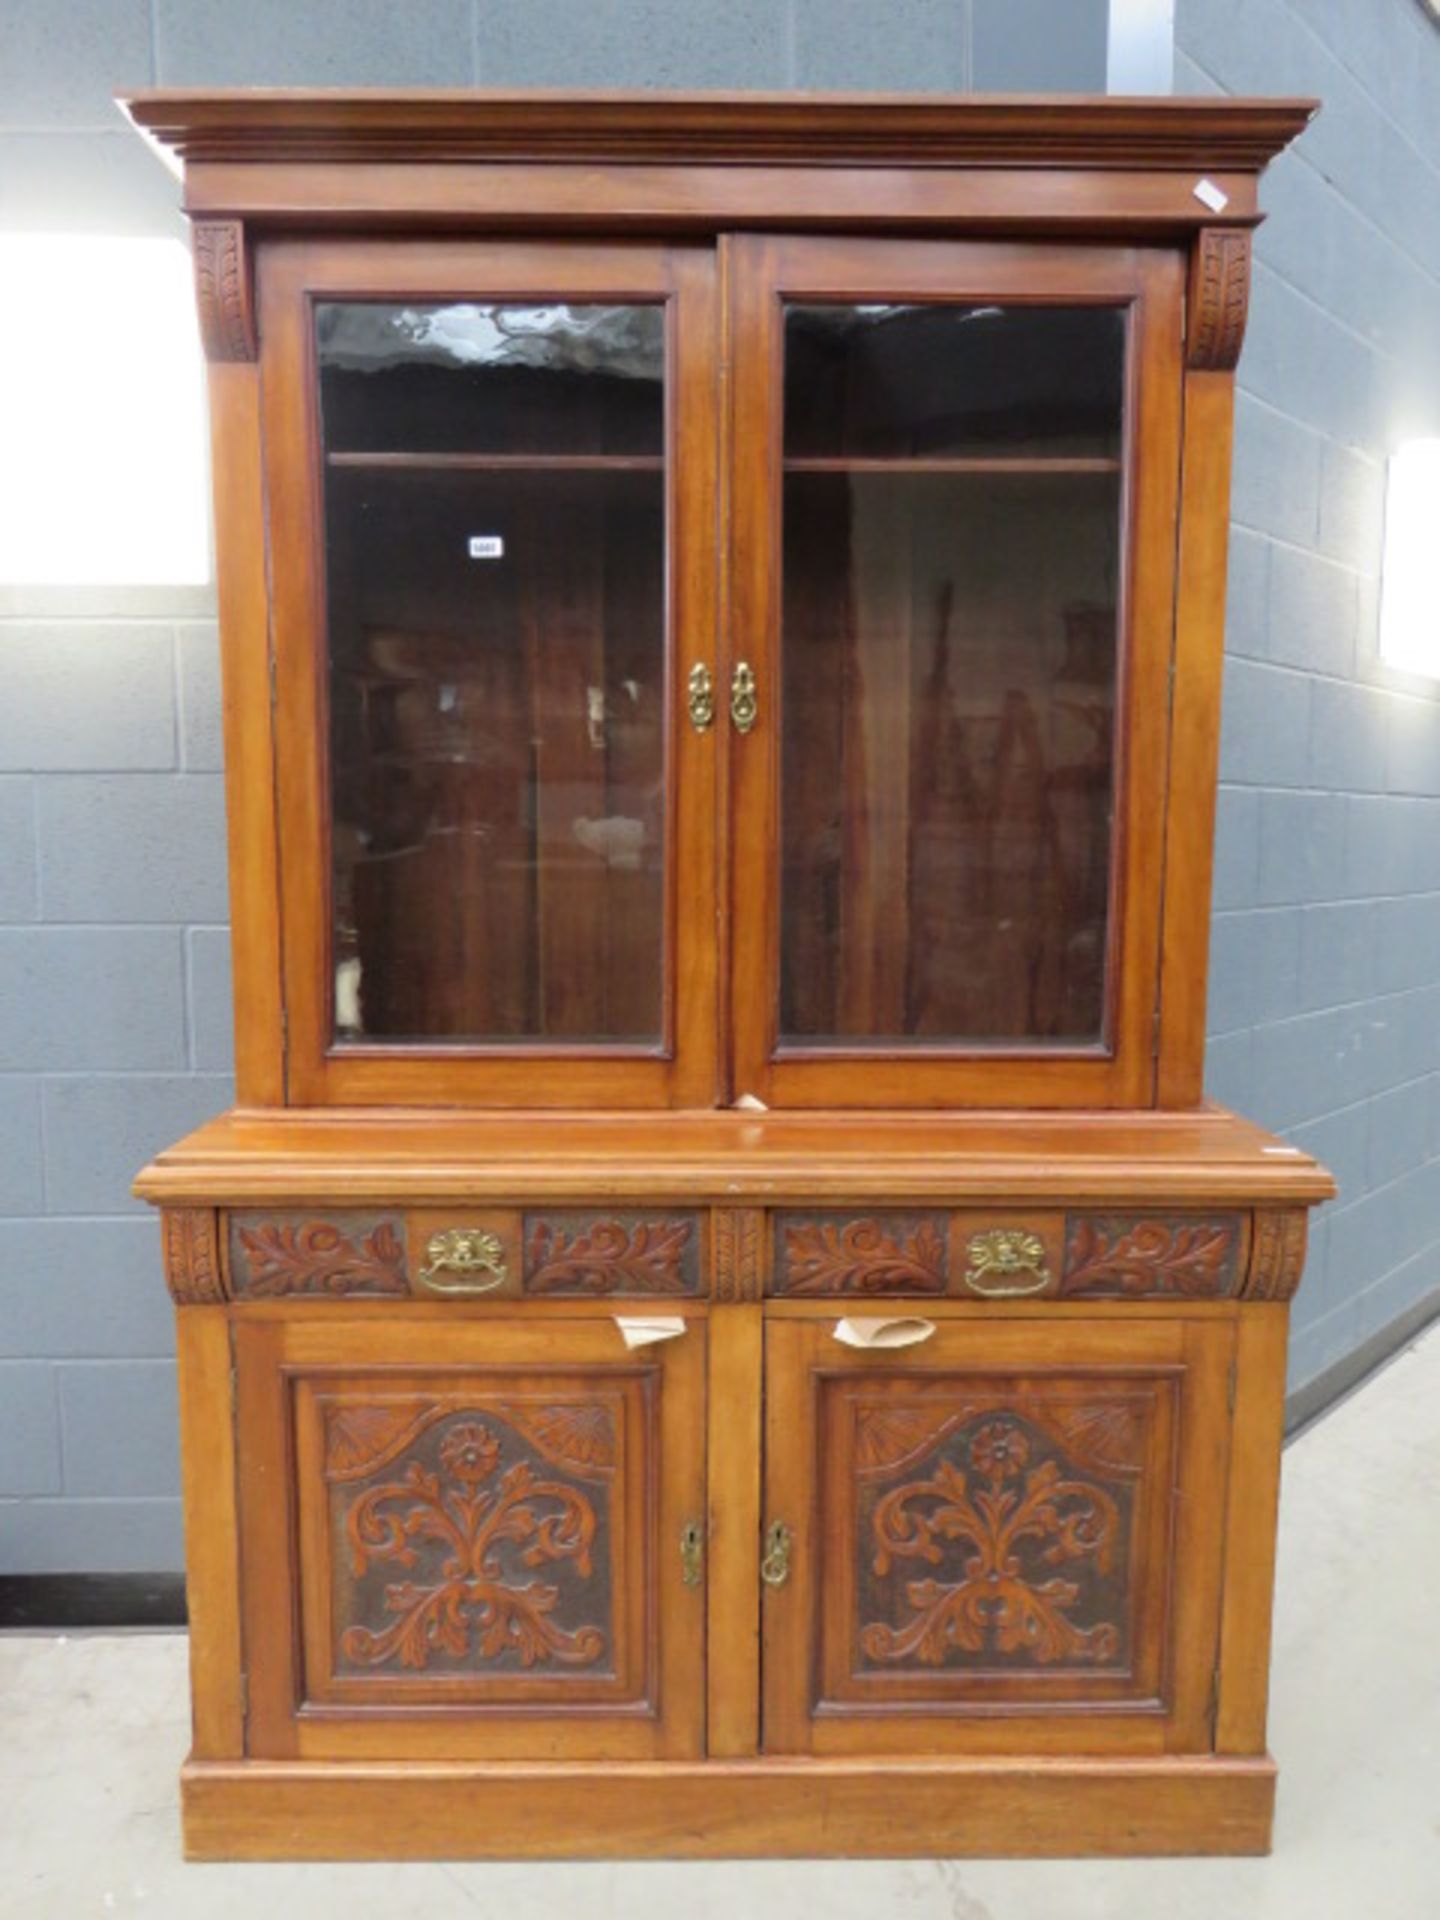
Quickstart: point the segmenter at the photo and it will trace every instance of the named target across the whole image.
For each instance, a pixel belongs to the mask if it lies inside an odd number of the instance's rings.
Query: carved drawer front
[[[1233,1336],[1228,1324],[1065,1322],[1063,1336],[1037,1323],[980,1324],[950,1316],[921,1347],[859,1355],[836,1344],[830,1322],[775,1322],[767,1331],[767,1526],[789,1529],[787,1577],[766,1591],[766,1748],[779,1752],[1002,1750],[1202,1750],[1208,1742],[1208,1663],[1193,1650],[1214,1643],[1218,1622],[1225,1382]]]
[[[644,1210],[573,1210],[526,1213],[524,1225],[524,1290],[526,1294],[552,1297],[695,1296],[705,1291],[705,1217],[699,1212]]]
[[[778,1210],[772,1215],[771,1293],[789,1297],[926,1295],[984,1299],[1176,1297],[1190,1299],[1230,1297],[1240,1291],[1249,1235],[1244,1214],[1179,1215],[1154,1212],[1071,1213],[964,1208],[855,1212]]]
[[[248,1643],[259,1653],[252,1679],[254,1752],[328,1755],[656,1753],[699,1750],[701,1600],[679,1552],[683,1529],[703,1516],[704,1327],[697,1323],[680,1339],[632,1355],[608,1320],[507,1321],[499,1316],[449,1325],[370,1319],[360,1329],[270,1321],[237,1327]]]
[[[261,1300],[294,1296],[328,1298],[405,1296],[410,1292],[404,1217],[399,1212],[234,1212],[228,1217],[228,1264],[231,1293],[241,1300]]]

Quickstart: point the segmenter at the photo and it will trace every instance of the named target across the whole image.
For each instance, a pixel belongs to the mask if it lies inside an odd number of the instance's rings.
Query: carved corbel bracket
[[[216,1215],[210,1208],[165,1208],[162,1214],[163,1258],[168,1288],[177,1306],[222,1304],[226,1296],[221,1270]]]
[[[1297,1291],[1303,1271],[1308,1229],[1308,1215],[1304,1208],[1265,1208],[1256,1212],[1250,1267],[1242,1297],[1252,1300],[1289,1301]]]
[[[195,224],[192,231],[193,259],[202,341],[207,359],[212,362],[251,362],[257,358],[258,342],[250,260],[241,221],[203,221]]]
[[[1191,253],[1188,293],[1186,360],[1190,369],[1228,371],[1235,368],[1243,343],[1249,295],[1251,239],[1248,229],[1206,228],[1201,231]]]

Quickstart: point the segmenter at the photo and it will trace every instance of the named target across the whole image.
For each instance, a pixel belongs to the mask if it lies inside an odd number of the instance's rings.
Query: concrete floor
[[[1275,1851],[1269,1860],[1150,1862],[867,1862],[509,1866],[185,1866],[179,1859],[175,1775],[187,1742],[185,1645],[182,1635],[0,1636],[0,1915],[11,1920],[140,1913],[166,1920],[243,1917],[367,1920],[482,1915],[501,1920],[617,1920],[682,1913],[684,1920],[764,1920],[812,1914],[835,1920],[1211,1920],[1440,1920],[1440,1332],[1436,1330],[1296,1442],[1287,1455],[1282,1515],[1272,1745],[1283,1766]]]

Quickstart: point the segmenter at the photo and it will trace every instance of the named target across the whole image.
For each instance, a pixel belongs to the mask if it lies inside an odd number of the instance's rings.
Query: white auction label
[[[468,553],[470,558],[475,560],[498,559],[504,556],[504,538],[498,535],[471,535],[468,540]]]

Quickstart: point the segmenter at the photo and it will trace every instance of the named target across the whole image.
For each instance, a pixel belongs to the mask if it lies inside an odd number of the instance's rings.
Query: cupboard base
[[[1269,1755],[1253,1758],[850,1761],[785,1760],[616,1763],[428,1764],[190,1761],[181,1775],[185,1854],[192,1860],[578,1859],[595,1858],[1255,1855],[1269,1851],[1277,1768]]]

